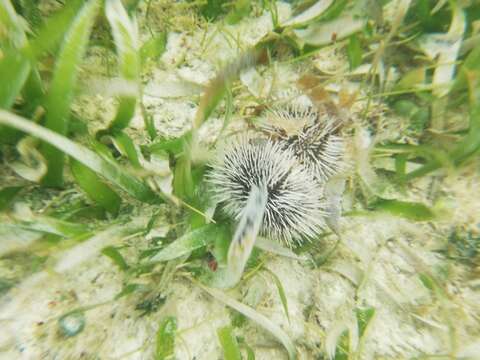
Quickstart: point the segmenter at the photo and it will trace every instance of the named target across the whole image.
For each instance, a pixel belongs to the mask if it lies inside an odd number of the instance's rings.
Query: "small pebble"
[[[85,317],[83,312],[76,311],[76,312],[69,313],[63,316],[59,320],[59,327],[61,334],[67,337],[71,337],[75,336],[83,330],[85,325]]]

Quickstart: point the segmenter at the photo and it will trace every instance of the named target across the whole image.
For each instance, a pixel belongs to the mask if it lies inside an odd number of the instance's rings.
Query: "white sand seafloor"
[[[328,359],[342,331],[350,329],[350,344],[357,359],[465,358],[480,359],[480,266],[449,261],[438,251],[455,228],[480,235],[480,180],[479,163],[477,159],[455,173],[435,173],[412,182],[402,194],[391,188],[380,190],[404,201],[422,202],[434,210],[436,217],[434,221],[416,222],[386,214],[343,216],[339,222],[340,245],[325,264],[315,268],[310,261],[299,261],[271,254],[266,257],[265,268],[241,283],[239,287],[226,293],[252,307],[283,329],[295,343],[299,359]],[[231,323],[235,312],[213,298],[192,282],[178,269],[162,292],[166,300],[157,310],[143,316],[135,307],[146,294],[136,293],[111,301],[125,286],[125,274],[99,251],[107,245],[127,245],[124,255],[127,262],[136,260],[136,249],[148,248],[147,236],[127,236],[122,231],[125,226],[144,226],[156,210],[153,206],[132,204],[137,208],[127,224],[113,224],[85,242],[55,254],[51,268],[28,275],[0,299],[0,359],[154,359],[157,329],[164,316],[171,315],[177,318],[175,358],[182,360],[223,359],[216,329]],[[233,26],[205,22],[182,31],[181,25],[168,35],[167,50],[158,61],[149,61],[142,77],[144,88],[143,101],[161,136],[179,136],[189,129],[196,111],[199,95],[221,67],[254,44],[273,28],[269,13],[257,13]],[[372,144],[389,139],[396,140],[408,137],[406,120],[394,114],[380,101],[370,104],[367,118],[375,123],[376,133],[372,135],[362,115],[368,102],[360,100],[345,112],[348,118],[344,133],[346,146],[346,167],[342,175],[347,180],[343,201],[343,212],[355,210],[357,188],[351,178],[361,175],[365,182],[377,183],[368,170],[382,170],[392,165],[367,153]],[[254,98],[266,99],[273,92],[294,88],[295,81],[310,69],[329,74],[348,65],[344,48],[333,45],[326,47],[311,58],[301,62],[281,63],[243,73],[234,90],[235,111],[230,129],[241,128],[244,114],[241,110],[255,103]],[[287,353],[272,335],[251,321],[247,321],[234,330],[254,350],[256,359],[288,359]],[[74,110],[90,121],[89,131],[98,130],[114,114],[115,100],[101,95],[85,93],[76,100]],[[71,310],[101,304],[85,311],[85,328],[77,336],[65,337],[59,333],[58,318]],[[92,48],[82,70],[82,85],[106,74],[97,51]],[[222,104],[200,131],[205,143],[211,143],[222,126],[224,108]],[[338,76],[338,81],[331,84],[329,89],[334,99],[340,89],[364,92],[356,78]],[[374,307],[375,313],[363,337],[359,340],[355,310]],[[141,112],[139,108],[128,132],[139,143],[147,143]],[[420,272],[433,275],[442,281],[439,292],[427,288],[419,276]],[[277,288],[270,272],[275,274],[282,283],[288,303],[289,320],[286,316]],[[333,247],[338,237],[332,234],[320,240],[318,246],[326,252]],[[166,232],[172,225],[163,213],[157,223],[157,233]],[[278,2],[280,20],[290,17],[290,4]],[[187,8],[179,21],[195,24],[195,13]],[[142,12],[139,20],[142,42],[149,37]],[[133,280],[149,285],[163,280],[149,275]],[[151,10],[153,17],[161,17],[162,7],[154,0]],[[8,274],[7,264],[0,262],[0,275]],[[368,154],[371,168],[367,170],[365,158]]]

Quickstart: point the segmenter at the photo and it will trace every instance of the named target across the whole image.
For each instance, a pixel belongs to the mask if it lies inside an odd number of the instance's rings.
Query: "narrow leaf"
[[[213,224],[209,224],[187,233],[176,240],[163,249],[152,258],[151,257],[150,262],[166,261],[174,259],[190,253],[195,250],[213,243],[218,235],[223,231],[220,226]]]
[[[345,330],[340,336],[338,340],[337,346],[335,350],[335,355],[334,360],[348,360],[349,358],[349,331]]]
[[[349,4],[350,0],[337,0],[333,2],[331,6],[317,18],[316,17],[315,21],[319,20],[322,21],[329,21],[334,19],[338,17],[343,11],[345,7]],[[372,7],[375,6],[372,3]]]
[[[375,309],[373,308],[356,308],[357,325],[358,323],[359,338],[361,338],[364,334],[371,320],[375,314]]]
[[[84,2],[81,0],[71,0],[66,2],[64,7],[47,19],[37,32],[36,37],[31,42],[28,51],[33,61],[48,52],[53,50],[58,44],[60,42],[67,31],[69,26],[72,22],[72,20],[79,11]]]
[[[148,146],[148,149],[152,152],[159,152],[166,151],[174,155],[178,155],[182,152],[185,140],[183,136],[178,138],[166,139],[164,138],[157,141]]]
[[[95,172],[91,170],[87,167],[74,159],[71,159],[71,167],[72,173],[79,185],[91,200],[95,202],[111,213],[115,215],[117,214],[121,203],[121,198],[106,184],[97,176]]]
[[[57,60],[53,77],[45,103],[46,115],[45,127],[60,134],[65,135],[68,128],[68,120],[73,93],[76,81],[79,64],[85,52],[98,3],[98,0],[90,0],[83,7],[72,23],[65,37]],[[42,152],[48,164],[48,169],[47,173],[43,179],[43,184],[50,186],[63,186],[63,179],[64,155],[62,151],[54,147],[47,142],[42,147]]]
[[[44,91],[44,87],[38,70],[34,66],[31,70],[22,90],[21,94],[24,101],[24,113],[29,114],[34,114],[43,101],[45,92]]]
[[[411,220],[418,221],[425,221],[433,219],[434,215],[432,211],[426,206],[424,204],[412,202],[405,202],[397,200],[381,199],[371,204],[371,210],[378,210],[382,211],[387,212],[393,215],[403,217]]]
[[[293,259],[300,261],[305,261],[309,259],[304,256],[300,256],[296,254],[289,248],[283,245],[277,241],[272,240],[259,236],[258,236],[255,243],[255,247],[264,251],[280,256]]]
[[[398,179],[403,179],[403,176],[404,178],[406,172],[407,156],[404,154],[400,154],[395,157],[395,168],[396,174]]]
[[[160,324],[159,330],[157,331],[156,342],[155,360],[161,360],[172,359],[174,355],[175,351],[175,337],[177,329],[177,321],[175,317],[169,316],[162,320]]]
[[[140,201],[152,203],[159,202],[160,198],[147,186],[139,179],[132,175],[112,161],[108,161],[98,155],[89,149],[72,141],[67,138],[27,120],[23,118],[8,112],[0,110],[0,124],[6,125],[28,133],[33,136],[42,140],[57,148],[89,168],[106,179],[115,184]]]
[[[132,283],[124,286],[122,290],[115,296],[115,300],[116,300],[123,297],[128,295],[134,292],[142,287],[142,285],[133,283]]]
[[[287,334],[277,325],[270,320],[265,316],[259,313],[250,307],[228,296],[223,292],[216,289],[210,288],[197,283],[197,285],[216,299],[220,301],[252,320],[272,334],[276,339],[280,341],[287,351],[290,360],[296,359],[296,349],[293,343]]]
[[[458,2],[452,2],[452,19],[448,33],[440,34],[436,33],[423,35],[419,40],[420,47],[431,59],[437,61],[432,80],[433,89],[432,94],[438,97],[444,96],[450,91],[451,85],[451,81],[454,75],[456,64],[456,60],[459,52],[466,26],[466,21],[464,11]]]
[[[434,291],[435,287],[435,283],[429,275],[425,273],[420,273],[419,276],[419,278],[422,283],[428,290],[433,291]]]
[[[19,228],[27,230],[57,235],[68,238],[78,236],[88,232],[88,228],[84,225],[57,219],[52,217],[44,216],[38,216],[38,215],[27,220],[23,220],[19,219],[18,223],[12,224],[6,224],[5,227],[10,227]]]
[[[247,353],[247,360],[255,360],[255,355],[253,349],[245,343],[242,345],[244,346]]]
[[[140,55],[142,63],[149,59],[157,59],[165,52],[167,43],[167,32],[161,32],[153,37],[142,45],[140,49]]]
[[[21,53],[15,50],[11,50],[11,51],[4,53],[0,60],[0,77],[2,84],[0,87],[0,108],[9,109],[13,104],[17,96],[27,80],[30,70],[30,65],[28,59],[24,57]]]
[[[106,4],[105,8],[106,16],[112,29],[113,36],[116,47],[119,65],[119,70],[121,77],[130,82],[137,88],[137,94],[138,96],[138,86],[140,63],[138,53],[138,30],[136,27],[136,22],[131,20],[122,4],[121,0],[106,0]],[[137,96],[125,96],[119,99],[120,103],[115,117],[109,127],[110,130],[117,131],[127,127],[135,112]]]
[[[175,166],[173,184],[174,192],[177,197],[184,199],[192,199],[194,192],[194,187],[193,180],[191,172],[191,160],[184,154],[177,159]]]
[[[290,322],[290,318],[288,308],[288,303],[284,288],[280,280],[276,274],[271,271],[267,269],[268,272],[272,277],[273,278],[279,294],[283,308],[289,322]]]
[[[426,69],[423,67],[418,67],[406,73],[399,81],[395,86],[395,90],[402,90],[411,89],[425,85],[426,73]],[[405,99],[400,101],[406,101]]]
[[[454,84],[452,88],[453,91],[457,91],[468,88],[468,73],[472,72],[480,75],[480,47],[476,47],[470,52],[464,61],[456,78]]]
[[[2,50],[4,45],[5,46],[13,48],[20,48],[25,44],[26,40],[25,30],[27,29],[27,25],[23,19],[16,12],[11,2],[8,0],[0,2],[0,23],[2,27]]]
[[[231,326],[227,326],[218,329],[217,334],[221,344],[223,351],[223,358],[226,360],[242,360],[241,352],[236,338],[234,334],[233,335],[233,330]]]
[[[0,14],[7,16],[16,24],[16,28],[15,32],[9,31],[10,34],[15,33],[17,38],[22,41],[17,41],[17,43],[23,46],[20,50],[12,52],[6,52],[0,62],[0,79],[2,79],[2,85],[0,88],[0,108],[9,109],[15,98],[25,82],[30,69],[29,57],[33,61],[46,51],[51,50],[62,39],[71,20],[84,2],[80,0],[72,0],[67,3],[64,8],[46,20],[37,33],[37,36],[29,43],[26,42],[22,27],[18,25],[23,22],[11,17],[13,12],[5,10],[10,6],[8,1],[0,3]],[[5,129],[1,129],[1,142],[11,136],[5,133]],[[0,16],[3,20],[0,23],[6,23],[4,16]],[[25,98],[31,101],[31,97],[27,96]]]
[[[350,37],[347,49],[347,52],[350,68],[351,71],[360,65],[362,61],[362,51],[360,43],[357,36],[355,34]]]
[[[359,19],[355,18],[351,15],[344,15],[331,21],[311,25],[305,29],[294,30],[294,33],[302,40],[306,43],[317,46],[325,45],[337,40],[347,37],[363,29],[363,28],[366,23],[365,19]]]
[[[303,12],[284,22],[283,26],[296,26],[304,24],[314,19],[322,14],[332,4],[333,0],[320,0]]]
[[[122,155],[126,156],[130,161],[132,165],[136,168],[141,168],[137,151],[133,142],[128,135],[121,131],[120,131],[115,134],[114,139],[114,143],[115,145]]]
[[[0,109],[10,109],[28,77],[30,69],[30,65],[28,61],[18,49],[23,47],[27,43],[24,24],[21,18],[16,13],[10,1],[2,1],[0,4],[0,35],[1,39],[0,62],[0,77],[1,81],[0,92]],[[15,133],[12,129],[6,129],[2,127],[0,130],[0,143],[11,143],[16,140]]]
[[[118,248],[111,246],[109,246],[102,249],[101,253],[106,256],[110,258],[120,269],[124,271],[128,270],[129,267],[121,253],[116,249]]]

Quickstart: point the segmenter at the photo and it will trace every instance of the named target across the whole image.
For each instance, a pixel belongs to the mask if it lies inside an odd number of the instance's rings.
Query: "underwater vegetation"
[[[395,0],[197,1],[148,0],[0,0],[0,328],[0,358],[228,359],[280,359],[475,358],[480,352],[480,105],[480,6],[474,1]]]

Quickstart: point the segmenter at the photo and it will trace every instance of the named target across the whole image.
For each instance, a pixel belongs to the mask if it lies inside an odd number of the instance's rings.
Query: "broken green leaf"
[[[231,326],[227,326],[217,329],[217,334],[221,344],[223,351],[223,355],[225,360],[242,360],[242,358],[238,342],[234,334],[233,335],[233,330]]]
[[[123,271],[125,271],[129,269],[129,267],[121,253],[120,253],[116,247],[112,246],[108,246],[104,248],[103,248],[101,252],[104,255],[108,257]]]
[[[79,185],[89,198],[96,202],[106,210],[114,215],[118,214],[121,203],[121,198],[105,183],[96,175],[96,173],[76,160],[71,158],[70,163],[72,173]]]
[[[161,321],[156,337],[156,341],[155,360],[165,360],[172,359],[175,353],[175,339],[177,328],[177,322],[176,318],[172,316],[168,316]]]
[[[411,220],[418,221],[426,221],[434,219],[434,214],[431,209],[424,205],[420,203],[399,201],[399,200],[380,199],[369,205],[370,209],[389,213],[393,215],[403,217]]]
[[[221,226],[214,224],[209,224],[199,228],[198,228],[185,234],[167,246],[148,261],[151,262],[155,262],[172,260],[190,253],[195,250],[213,243],[215,240],[224,230]]]

